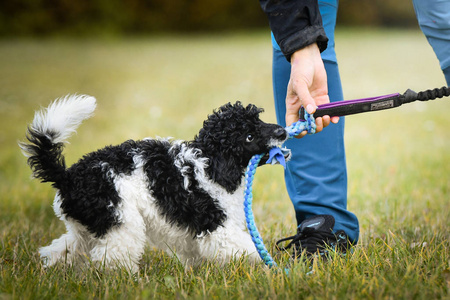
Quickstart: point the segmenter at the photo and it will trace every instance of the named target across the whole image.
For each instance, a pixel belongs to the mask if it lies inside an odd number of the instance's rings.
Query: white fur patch
[[[172,146],[171,151],[175,147],[180,147],[179,152],[176,156],[174,162],[175,166],[179,169],[184,181],[184,189],[189,191],[189,185],[190,185],[188,173],[191,171],[191,167],[185,164],[188,162],[194,164],[194,170],[203,170],[207,167],[208,159],[200,156],[202,152],[198,149],[187,147],[185,143],[177,143],[176,145]]]
[[[278,140],[280,139],[272,139],[274,138],[270,139],[267,145],[268,148],[276,147],[280,147],[282,144],[283,143],[287,140],[287,138],[283,141]]]
[[[34,119],[31,125],[32,129],[45,135],[54,143],[65,142],[76,130],[82,121],[90,117],[93,113],[96,107],[96,100],[94,97],[86,95],[70,95],[56,100],[47,108],[36,112]],[[50,136],[50,133],[53,133],[57,135]]]

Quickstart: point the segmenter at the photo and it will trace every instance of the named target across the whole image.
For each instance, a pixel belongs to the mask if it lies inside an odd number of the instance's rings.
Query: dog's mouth
[[[259,166],[263,165],[267,163],[281,163],[285,166],[285,162],[291,158],[291,151],[286,148],[282,148],[282,144],[289,138],[287,132],[284,128],[280,127],[275,130],[272,137],[271,137],[266,145],[268,150],[260,160]]]
[[[268,149],[270,149],[274,147],[280,147],[281,149],[282,144],[288,139],[288,135],[286,131],[284,129],[283,131],[283,135],[278,138],[271,138],[267,144]]]
[[[286,162],[290,160],[291,156],[291,152],[289,149],[285,148],[281,148],[281,145],[275,147],[280,148],[282,154]],[[271,158],[271,157],[269,152],[268,152],[264,154],[264,155],[261,159],[258,165],[259,166],[266,165],[264,164],[271,163],[267,161]]]

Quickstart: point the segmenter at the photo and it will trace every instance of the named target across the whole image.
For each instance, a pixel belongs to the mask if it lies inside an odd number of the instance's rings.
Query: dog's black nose
[[[276,129],[274,133],[276,138],[279,139],[285,139],[287,137],[287,133],[285,129],[281,127],[280,127]]]

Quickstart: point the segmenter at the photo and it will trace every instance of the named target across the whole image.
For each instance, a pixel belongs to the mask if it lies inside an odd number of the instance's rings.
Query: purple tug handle
[[[403,94],[395,93],[381,96],[336,102],[319,105],[314,114],[315,118],[327,115],[332,116],[343,116],[361,113],[388,109],[401,106],[402,104],[417,101],[415,100],[424,101],[432,100],[439,98],[450,96],[450,87],[443,87],[417,93],[409,89]],[[300,113],[301,119],[304,114],[304,109],[302,106]]]

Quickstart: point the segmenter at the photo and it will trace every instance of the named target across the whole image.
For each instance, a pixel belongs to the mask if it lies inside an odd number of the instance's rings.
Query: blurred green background
[[[0,2],[0,36],[59,35],[63,34],[78,35],[94,35],[98,34],[113,35],[146,34],[152,32],[160,32],[219,31],[267,27],[268,22],[257,1],[227,0],[195,0],[191,1],[181,0],[94,0],[90,1],[50,0],[14,0]],[[356,25],[377,26],[417,27],[411,0],[341,0],[338,20],[341,25],[352,26]]]
[[[239,100],[245,103],[253,103],[265,109],[262,119],[275,123],[271,76],[272,51],[268,23],[257,1],[239,0],[122,0],[71,1],[67,0],[13,0],[0,3],[0,296],[13,295],[23,298],[62,298],[66,295],[100,299],[104,288],[97,288],[97,277],[87,276],[88,285],[60,269],[54,272],[43,272],[36,250],[64,232],[64,225],[54,215],[51,205],[54,195],[51,186],[30,178],[31,172],[16,142],[24,139],[27,124],[32,121],[34,111],[49,104],[55,98],[74,93],[90,94],[97,98],[98,106],[94,117],[84,122],[63,151],[69,166],[86,153],[107,145],[144,137],[171,136],[177,139],[191,139],[198,131],[207,115],[222,104]],[[425,299],[446,298],[450,289],[449,234],[450,222],[450,125],[448,118],[450,102],[449,98],[425,103],[416,102],[396,109],[347,117],[345,137],[348,169],[348,206],[360,219],[361,233],[354,260],[349,258],[347,265],[325,264],[323,275],[305,277],[286,288],[286,299],[299,297],[373,299]],[[336,33],[336,46],[345,100],[406,91],[407,87],[417,91],[446,85],[434,53],[418,27],[411,0],[341,0]],[[295,214],[285,189],[282,169],[279,165],[258,168],[254,190],[254,213],[260,231],[271,251],[276,240],[294,233],[296,227]],[[159,268],[160,256],[145,259],[143,273],[151,279],[140,281],[139,287],[107,281],[106,290],[124,292],[119,298],[134,298],[148,288],[158,295],[165,291],[165,274],[174,268],[170,263],[155,275],[153,267]],[[221,294],[244,295],[259,289],[272,289],[273,280],[266,285],[257,279],[260,272],[254,277],[243,275],[242,287],[233,285]],[[218,276],[210,276],[206,283],[211,295],[222,289]],[[317,289],[306,284],[301,280],[315,280]],[[195,292],[196,288],[187,277],[186,285]]]

